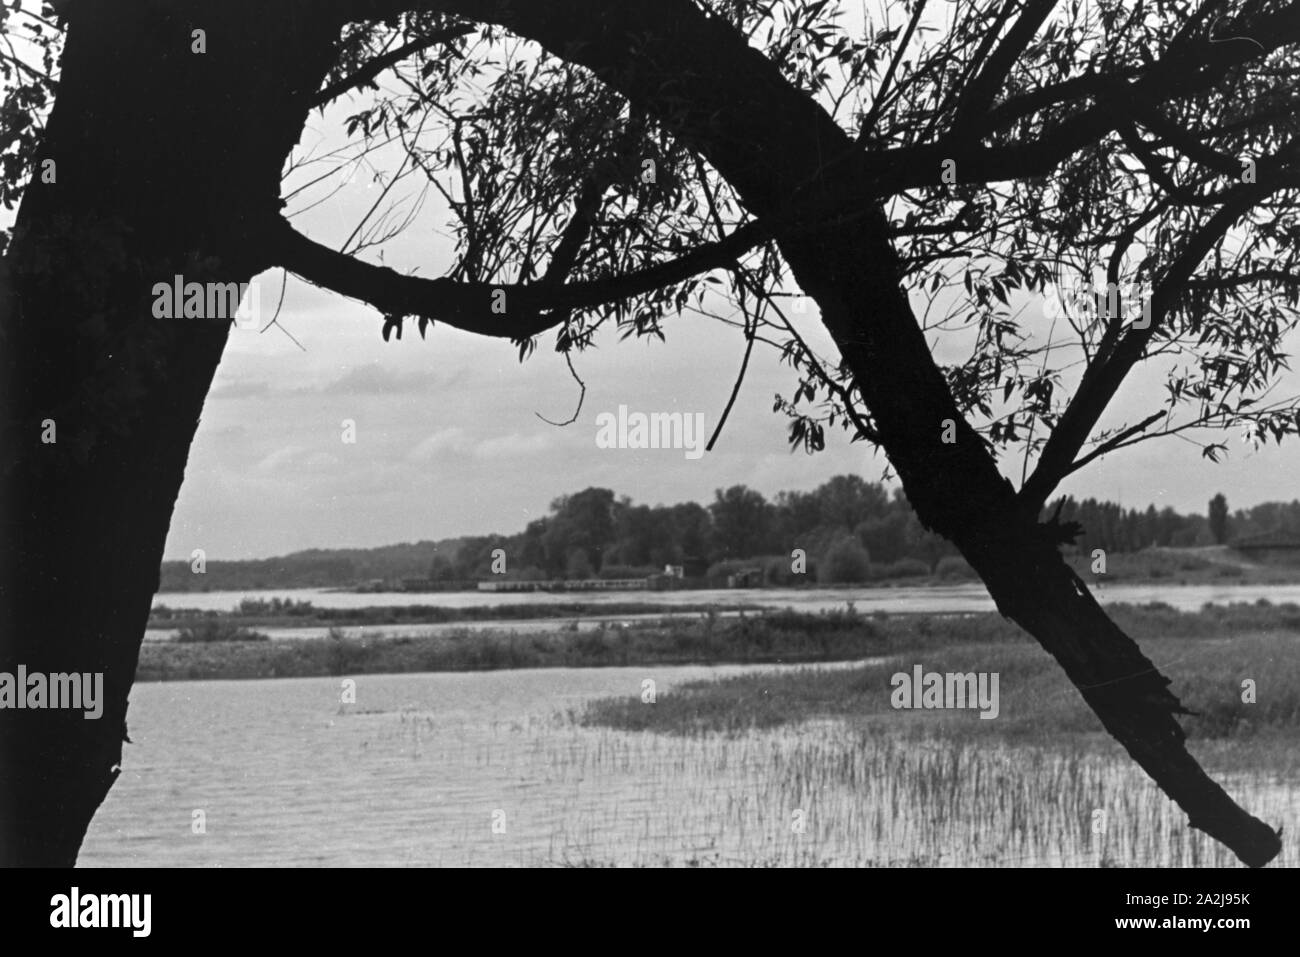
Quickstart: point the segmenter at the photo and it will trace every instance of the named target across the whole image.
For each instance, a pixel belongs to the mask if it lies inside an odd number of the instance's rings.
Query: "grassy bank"
[[[592,629],[529,633],[460,629],[429,636],[351,637],[334,634],[327,638],[202,643],[150,642],[143,646],[136,680],[239,679],[381,673],[489,670],[515,668],[616,666],[620,665],[852,660],[874,654],[882,639],[871,621],[847,612],[808,615],[785,611],[733,618],[704,614],[695,619],[667,619],[625,626],[603,625]]]
[[[1116,584],[1203,585],[1255,585],[1300,583],[1300,564],[1268,563],[1255,561],[1224,546],[1211,546],[1200,548],[1165,548],[1153,547],[1130,553],[1107,553],[1104,576],[1093,572],[1094,559],[1091,553],[1081,552],[1066,559],[1086,581]]]
[[[997,740],[1019,745],[1046,745],[1066,740],[1107,751],[1118,748],[1053,659],[1035,644],[1024,640],[962,640],[970,629],[959,625],[945,642],[898,648],[887,661],[834,670],[815,669],[753,674],[689,683],[660,694],[652,708],[633,697],[595,701],[575,716],[583,725],[687,736],[712,733],[728,735],[830,719],[861,735],[891,734],[976,743]],[[1267,767],[1281,773],[1300,773],[1300,757],[1294,746],[1300,715],[1300,608],[1248,606],[1183,615],[1159,608],[1123,609],[1124,627],[1141,641],[1144,652],[1172,682],[1172,688],[1192,714],[1180,720],[1204,760],[1218,769]],[[995,720],[980,719],[977,710],[894,710],[890,704],[891,676],[919,664],[926,672],[998,672],[1000,712]],[[1256,702],[1242,702],[1243,678],[1255,680]]]
[[[948,645],[903,653],[886,661],[841,670],[803,669],[793,672],[744,675],[688,684],[659,696],[654,709],[641,706],[639,701],[607,700],[594,704],[585,720],[626,729],[686,733],[701,731],[734,732],[824,718],[888,717],[949,734],[982,735],[990,731],[1015,739],[1103,730],[1055,661],[1034,644]],[[1198,714],[1183,720],[1190,733],[1205,736],[1247,735],[1262,729],[1295,729],[1300,726],[1300,635],[1276,632],[1240,635],[1230,639],[1149,639],[1142,648],[1172,682],[1184,705]],[[890,705],[891,677],[897,672],[909,672],[918,663],[927,671],[999,673],[1000,712],[994,721],[980,720],[976,711],[894,711]],[[1245,705],[1241,699],[1243,677],[1257,681],[1257,703]]]
[[[673,606],[650,602],[613,602],[600,604],[583,602],[477,606],[458,608],[434,605],[370,606],[355,608],[319,608],[307,601],[273,600],[245,600],[233,611],[202,610],[159,605],[152,610],[148,627],[155,629],[178,629],[214,621],[220,621],[247,628],[292,627],[369,626],[471,622],[569,619],[579,617],[611,617],[667,613],[706,614],[713,606],[709,604],[689,604]],[[739,604],[732,608],[744,610],[759,610],[757,605]]]
[[[1033,662],[1036,655],[1048,670],[1055,667],[1028,637],[995,613],[957,616],[863,616],[850,610],[815,614],[779,611],[725,618],[712,614],[582,630],[573,626],[557,632],[527,633],[458,629],[435,635],[393,638],[332,636],[318,639],[181,643],[151,641],[143,646],[137,680],[235,679],[433,671],[464,671],[508,668],[847,661],[949,648],[954,655],[986,654],[989,660]],[[1300,635],[1300,606],[1263,603],[1208,607],[1192,614],[1161,605],[1111,607],[1118,625],[1140,640],[1170,639],[1188,655],[1194,643],[1263,634]]]

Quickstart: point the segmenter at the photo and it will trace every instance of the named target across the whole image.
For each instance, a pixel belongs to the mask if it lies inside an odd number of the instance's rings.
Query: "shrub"
[[[805,555],[805,566],[802,572],[797,573],[792,570],[793,558],[789,554],[763,557],[763,579],[766,584],[786,587],[806,584],[817,580],[818,563],[810,556]]]
[[[282,616],[295,616],[299,617],[310,616],[316,613],[311,601],[295,601],[289,598],[282,598],[277,596],[270,599],[242,599],[238,607],[238,614],[249,617],[260,616],[265,617]]]
[[[266,634],[220,620],[207,620],[196,624],[181,628],[177,633],[175,640],[182,643],[197,643],[247,641],[265,641],[270,639]]]
[[[709,584],[719,587],[726,587],[729,576],[747,572],[758,571],[761,578],[762,570],[762,559],[727,559],[715,563],[708,568],[706,575]]]
[[[864,583],[870,578],[870,560],[867,551],[853,539],[843,539],[830,546],[818,568],[818,579],[824,583]]]
[[[897,561],[873,566],[873,577],[884,580],[891,579],[930,576],[930,568],[925,562],[914,558],[904,558]]]
[[[575,548],[568,553],[565,569],[565,578],[569,580],[587,580],[594,577],[595,572],[585,551]]]
[[[944,580],[978,580],[978,575],[965,559],[959,556],[946,556],[939,561],[935,571],[937,577]]]
[[[345,675],[358,670],[367,657],[367,650],[365,645],[360,639],[350,638],[342,628],[331,627],[327,633],[327,640],[324,644],[325,665],[330,675],[338,676]]]

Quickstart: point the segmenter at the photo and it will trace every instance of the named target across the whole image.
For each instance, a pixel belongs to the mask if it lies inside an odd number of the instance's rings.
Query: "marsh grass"
[[[264,642],[270,640],[267,635],[244,626],[221,620],[197,621],[178,630],[174,640],[183,644],[199,644],[245,642]]]
[[[1188,827],[1183,816],[1134,765],[1095,750],[1010,747],[971,740],[931,739],[924,736],[817,725],[768,733],[669,739],[640,735],[584,750],[582,760],[559,771],[565,774],[635,773],[655,767],[664,776],[654,800],[677,811],[655,825],[621,863],[710,865],[997,866],[1229,866],[1237,863],[1230,852]],[[1294,784],[1278,786],[1248,779],[1232,782],[1233,790],[1255,812],[1274,822],[1291,814],[1300,795]],[[557,838],[557,845],[572,849],[597,844],[601,821],[585,823]],[[1289,838],[1279,864],[1297,864],[1296,842]],[[794,832],[794,811],[803,810],[804,832]]]
[[[692,682],[669,689],[650,706],[633,697],[597,700],[570,714],[576,725],[616,742],[594,748],[583,771],[598,774],[607,761],[631,773],[640,765],[665,762],[689,793],[674,796],[685,811],[675,842],[689,846],[692,833],[727,835],[723,845],[698,854],[661,854],[647,863],[901,866],[1236,866],[1234,855],[1196,830],[1107,734],[1053,660],[1035,645],[1017,641],[934,646],[851,667],[797,669]],[[1183,719],[1192,749],[1252,813],[1276,825],[1293,820],[1300,807],[1300,769],[1294,744],[1300,717],[1300,638],[1288,627],[1223,637],[1223,626],[1256,626],[1264,609],[1249,606],[1199,615],[1194,637],[1146,639],[1141,645],[1195,716]],[[983,721],[976,711],[895,711],[890,705],[890,677],[919,663],[928,671],[999,672],[1000,715]],[[1129,619],[1161,632],[1184,617],[1158,609]],[[1300,864],[1296,838],[1286,831],[1279,866]],[[1256,680],[1257,703],[1243,703],[1241,680]],[[805,811],[806,832],[795,835],[790,825],[794,809]],[[718,790],[739,787],[742,798]]]
[[[218,649],[152,641],[143,646],[136,680],[235,679],[442,671],[462,671],[554,667],[594,667],[639,664],[750,663],[851,660],[870,656],[893,640],[877,623],[849,612],[810,614],[780,611],[732,618],[706,613],[695,619],[672,618],[633,624],[603,623],[594,628],[530,633],[461,629],[425,636],[351,638],[336,629],[326,638],[229,644]]]
[[[1100,723],[1053,659],[1035,645],[1016,642],[942,646],[893,655],[884,660],[844,669],[800,669],[778,673],[755,673],[687,684],[658,697],[654,707],[644,707],[638,699],[606,699],[590,704],[579,718],[584,725],[673,734],[732,733],[826,719],[873,727],[904,728],[962,740],[995,738],[1012,743],[1041,743],[1094,734],[1109,743]],[[1172,688],[1193,715],[1181,720],[1191,739],[1243,739],[1294,736],[1300,725],[1300,637],[1284,631],[1211,639],[1154,638],[1143,642],[1143,650],[1173,682]],[[910,671],[915,663],[938,672],[998,672],[1000,712],[995,720],[980,719],[976,710],[896,711],[890,705],[891,675]],[[1242,680],[1255,680],[1256,703],[1242,702]]]

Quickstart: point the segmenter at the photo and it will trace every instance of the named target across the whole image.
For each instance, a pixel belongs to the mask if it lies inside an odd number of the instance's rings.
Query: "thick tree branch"
[[[380,74],[418,52],[472,33],[476,28],[468,24],[443,29],[411,41],[375,57],[351,74],[314,93],[310,102],[311,109],[322,107],[350,90],[372,83]]]
[[[992,108],[986,115],[979,134],[985,137],[1009,127],[1015,123],[1050,107],[1065,103],[1099,97],[1120,90],[1142,73],[1139,69],[1131,68],[1107,74],[1087,73],[1017,95]]]
[[[869,140],[890,92],[890,88],[897,69],[926,8],[928,0],[919,0],[900,41],[894,52],[876,93],[869,111],[863,121],[858,133],[857,142],[864,143]]]
[[[594,172],[585,182],[575,202],[573,216],[562,232],[551,256],[543,281],[552,284],[562,283],[570,272],[583,245],[589,236],[594,219],[599,211],[601,202],[609,184],[608,178]]]
[[[1190,279],[1187,284],[1189,289],[1213,291],[1233,288],[1260,283],[1273,283],[1300,288],[1300,273],[1290,272],[1284,270],[1262,269],[1243,274],[1201,279]]]
[[[1103,442],[1085,456],[1073,462],[1065,471],[1065,476],[1081,469],[1093,461],[1118,448],[1122,447],[1128,440],[1144,431],[1157,421],[1169,415],[1169,410],[1161,410],[1151,414],[1134,425],[1127,428],[1111,438]]]
[[[1057,0],[1029,0],[1020,16],[997,47],[984,63],[979,73],[966,87],[958,102],[954,127],[960,131],[977,125],[989,109],[1021,55],[1032,41],[1038,30],[1056,5]]]
[[[1139,120],[1152,131],[1160,136],[1171,146],[1179,150],[1187,157],[1216,172],[1235,177],[1241,173],[1242,167],[1239,159],[1221,153],[1206,144],[1190,131],[1164,116],[1157,108],[1139,109]]]
[[[647,293],[715,268],[725,267],[767,238],[766,230],[757,224],[742,226],[720,241],[708,243],[676,259],[615,278],[557,285],[549,282],[514,284],[418,278],[358,260],[311,240],[282,220],[268,229],[268,254],[274,262],[315,284],[365,302],[387,314],[425,316],[463,330],[490,337],[517,339],[530,337],[562,323],[569,310],[602,305]]]

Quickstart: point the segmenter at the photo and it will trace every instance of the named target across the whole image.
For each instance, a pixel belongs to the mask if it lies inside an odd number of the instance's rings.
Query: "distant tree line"
[[[1278,502],[1263,503],[1247,510],[1240,510],[1234,513],[1228,523],[1228,541],[1251,538],[1270,533],[1275,533],[1294,538],[1300,538],[1300,501],[1292,501],[1288,503]]]
[[[506,576],[528,579],[644,576],[670,565],[681,565],[689,575],[720,578],[737,571],[759,568],[766,583],[809,581],[866,580],[873,573],[929,574],[940,560],[957,552],[945,541],[922,528],[903,496],[855,476],[837,476],[810,492],[781,492],[770,502],[762,493],[742,485],[717,490],[711,504],[685,503],[667,506],[640,505],[605,488],[591,488],[554,500],[548,515],[529,523],[523,532],[513,536],[487,536],[462,540],[456,553],[436,556],[429,573],[433,579],[485,578],[493,573],[493,552],[506,555]]]
[[[755,584],[837,583],[931,575],[954,578],[972,577],[967,566],[948,542],[924,529],[900,490],[841,474],[810,491],[783,491],[771,499],[744,484],[716,490],[711,504],[639,505],[609,489],[593,487],[553,500],[548,513],[512,536],[497,534],[366,549],[313,550],[273,559],[231,562],[209,561],[205,575],[194,574],[188,562],[168,562],[163,565],[162,591],[342,586],[374,581],[434,582],[449,585],[498,577],[524,580],[641,577],[676,564],[689,576],[723,583],[730,574],[758,575]],[[1182,514],[1171,508],[1126,509],[1117,503],[1065,496],[1049,503],[1043,515],[1083,526],[1076,544],[1082,551],[1132,552],[1153,546],[1188,547],[1209,545],[1269,532],[1300,535],[1300,502],[1266,503],[1230,515],[1222,493],[1211,500],[1206,514]]]
[[[1150,547],[1193,547],[1228,543],[1270,533],[1277,533],[1300,538],[1300,501],[1264,503],[1230,514],[1226,497],[1220,492],[1209,501],[1207,514],[1181,514],[1169,507],[1158,510],[1152,504],[1144,510],[1123,508],[1116,503],[1089,498],[1079,502],[1071,496],[1055,499],[1044,512],[1050,516],[1060,507],[1059,521],[1080,523],[1084,531],[1076,541],[1081,550],[1103,549],[1109,552],[1131,552]]]

